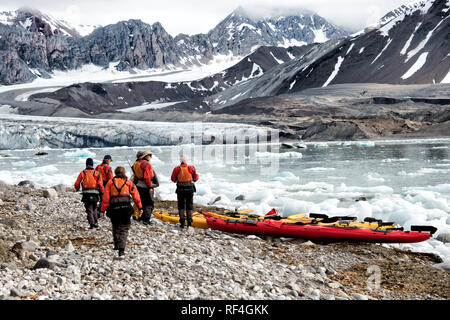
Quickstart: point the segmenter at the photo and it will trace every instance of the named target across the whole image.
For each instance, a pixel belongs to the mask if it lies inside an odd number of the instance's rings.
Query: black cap
[[[104,160],[111,160],[112,162],[112,159],[111,155],[105,155],[104,158]]]
[[[94,166],[94,162],[92,158],[87,158],[86,162],[86,166],[92,167]]]

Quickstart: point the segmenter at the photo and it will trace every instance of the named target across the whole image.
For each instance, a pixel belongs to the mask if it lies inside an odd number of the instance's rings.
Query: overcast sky
[[[0,9],[13,10],[23,6],[28,6],[75,24],[84,24],[105,25],[128,19],[140,19],[145,22],[152,23],[159,21],[172,36],[182,33],[193,34],[206,33],[215,26],[236,8],[242,5],[245,9],[258,11],[264,8],[276,7],[281,8],[305,8],[315,12],[334,24],[344,27],[352,31],[358,31],[382,17],[386,13],[395,8],[412,1],[413,0],[275,0],[227,0],[223,1],[199,0],[120,0],[42,0],[38,1],[32,0],[0,0]]]

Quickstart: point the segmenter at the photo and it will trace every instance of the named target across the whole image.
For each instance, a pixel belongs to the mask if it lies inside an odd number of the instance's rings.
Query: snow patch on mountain
[[[324,27],[323,26],[319,29],[312,29],[312,33],[313,32],[315,37],[314,38],[314,42],[317,43],[323,43],[329,40],[329,39],[326,35],[324,31]]]
[[[414,64],[401,78],[405,80],[406,79],[410,77],[422,68],[426,62],[427,56],[428,56],[428,52],[423,52],[425,53],[422,53]]]
[[[450,69],[449,72],[447,74],[441,82],[442,83],[446,84],[450,83]]]
[[[120,112],[129,113],[135,113],[142,112],[148,110],[152,110],[164,108],[173,105],[184,102],[187,102],[187,100],[183,101],[180,101],[164,103],[147,103],[140,106],[133,107],[121,109],[117,110]]]
[[[337,75],[338,74],[343,61],[344,61],[344,57],[340,57],[342,56],[338,57],[338,62],[336,64],[334,69],[332,73],[328,79],[322,87],[327,87],[333,80]]]
[[[4,12],[0,12],[0,23],[6,25],[12,25],[13,23],[13,11],[2,11]]]
[[[264,73],[262,69],[258,64],[254,63],[253,62],[253,67],[251,73],[250,72],[252,78],[253,77],[260,76]]]
[[[381,58],[380,57],[389,46],[391,44],[392,40],[393,39],[389,39],[387,43],[380,53],[377,56],[372,62],[371,64],[372,64],[377,60],[379,59],[377,58]]]
[[[282,64],[285,62],[281,60],[275,57],[275,56],[271,51],[270,53],[271,55],[275,60],[278,64]]]
[[[444,21],[448,18],[448,17],[439,22],[434,29],[429,32],[424,40],[419,43],[416,48],[408,52],[406,62],[408,61],[420,51],[423,49],[428,42],[435,31],[442,23]]]
[[[400,53],[403,55],[405,55],[406,54],[409,47],[415,35],[415,34],[422,24],[422,22],[419,22],[414,31],[411,35],[409,39],[408,39]]]
[[[346,53],[347,56],[352,50],[355,44],[356,43],[352,43]]]
[[[279,46],[286,48],[294,46],[303,46],[308,44],[307,42],[303,41],[299,41],[295,39],[287,39],[285,38],[282,43],[279,44]]]

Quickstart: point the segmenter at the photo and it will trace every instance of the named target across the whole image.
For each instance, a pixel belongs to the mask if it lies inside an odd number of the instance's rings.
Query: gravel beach
[[[356,244],[344,243],[323,245],[291,239],[236,235],[194,228],[185,231],[176,226],[152,218],[154,224],[148,227],[133,220],[125,256],[119,259],[113,249],[110,219],[100,220],[100,229],[89,229],[80,194],[62,187],[50,190],[24,186],[2,185],[0,187],[0,299],[7,300],[31,299],[46,300],[190,300],[194,299],[215,300],[402,300],[446,300],[450,298],[450,282],[449,271],[434,267],[443,260],[437,255],[404,251],[377,244]],[[174,210],[176,203],[168,201],[157,201],[155,210]],[[224,211],[214,207],[196,207],[197,210]]]

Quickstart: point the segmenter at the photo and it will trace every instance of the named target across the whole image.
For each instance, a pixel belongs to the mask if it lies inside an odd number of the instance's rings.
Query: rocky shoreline
[[[209,300],[373,300],[410,300],[446,300],[450,298],[449,272],[433,266],[443,261],[436,255],[404,251],[375,244],[351,244],[347,243],[322,245],[297,240],[233,235],[210,230],[192,229],[186,232],[173,225],[154,219],[151,227],[133,221],[125,259],[119,260],[113,248],[110,221],[100,220],[100,229],[89,231],[80,194],[68,189],[42,189],[24,186],[0,185],[0,299],[9,300],[154,300],[202,299]],[[173,201],[157,201],[156,210],[171,210],[176,206]],[[197,210],[224,210],[211,207],[196,207]]]

